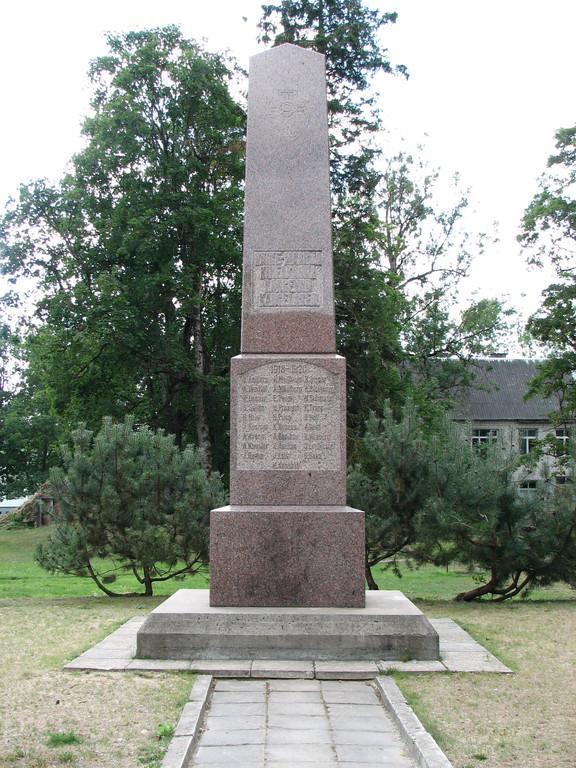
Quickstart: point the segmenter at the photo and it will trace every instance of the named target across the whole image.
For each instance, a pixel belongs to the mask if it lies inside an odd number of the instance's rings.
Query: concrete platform
[[[137,659],[173,659],[298,660],[328,661],[343,660],[399,660],[404,659],[435,660],[439,658],[439,636],[430,622],[418,608],[399,591],[367,592],[365,608],[255,607],[221,607],[209,606],[209,590],[180,590],[154,610],[137,632]]]
[[[452,620],[447,618],[430,620],[440,637],[441,661],[356,661],[340,661],[326,662],[274,660],[264,661],[240,660],[163,660],[135,659],[137,630],[144,624],[145,617],[134,617],[101,641],[64,666],[68,670],[128,672],[133,671],[191,671],[219,678],[299,678],[302,685],[307,685],[311,678],[372,679],[383,673],[396,670],[408,673],[465,672],[510,674],[511,670],[478,643]],[[291,684],[291,680],[285,680],[286,684]]]

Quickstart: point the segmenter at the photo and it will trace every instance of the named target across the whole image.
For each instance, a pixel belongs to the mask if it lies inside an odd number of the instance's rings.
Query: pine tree
[[[72,447],[63,448],[63,466],[52,470],[50,482],[55,498],[60,502],[61,516],[55,519],[47,543],[38,547],[37,556],[38,564],[50,571],[90,577],[110,597],[118,594],[106,586],[111,572],[129,571],[142,586],[144,595],[152,596],[154,583],[195,572],[207,561],[208,515],[210,509],[224,502],[223,486],[219,475],[206,473],[199,450],[191,446],[181,449],[175,443],[174,437],[145,427],[136,428],[131,417],[118,424],[106,417],[96,435],[82,424],[72,434]]]

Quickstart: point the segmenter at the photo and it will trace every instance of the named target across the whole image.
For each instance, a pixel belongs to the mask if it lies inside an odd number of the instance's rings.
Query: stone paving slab
[[[305,744],[309,742],[313,734],[314,744],[333,744],[333,738],[330,729],[320,729],[313,732],[309,730],[304,730],[280,728],[268,728],[266,735],[266,740],[269,745],[274,744],[282,744],[286,745],[295,744]]]
[[[268,661],[260,660],[255,660],[252,662],[251,677],[271,679],[272,678],[314,678],[314,662],[310,661],[282,661],[272,660]]]
[[[128,671],[189,671],[192,669],[191,662],[183,660],[165,660],[161,659],[157,660],[153,660],[131,659],[125,668]]]
[[[265,703],[266,693],[265,689],[256,688],[249,686],[244,689],[239,689],[232,691],[225,691],[218,689],[214,691],[212,698],[212,703],[227,704],[242,704]]]
[[[239,678],[250,677],[252,665],[252,661],[248,660],[213,660],[193,660],[190,662],[192,670],[202,674],[208,674],[217,677],[222,677]]]
[[[203,742],[205,746],[230,746],[254,744],[264,744],[264,728],[259,729],[245,730],[212,730],[203,734]]]
[[[311,689],[302,691],[298,690],[290,691],[269,689],[268,700],[272,703],[276,702],[311,703],[319,702],[322,701],[320,691],[316,688],[315,690]]]
[[[371,682],[358,681],[284,680],[272,679],[268,681],[243,680],[231,682],[224,680],[215,680],[210,708],[206,711],[195,748],[186,762],[178,768],[215,768],[219,766],[265,767],[341,768],[434,768],[424,763],[416,763],[410,755],[401,735]],[[246,709],[255,696],[265,698],[266,715],[261,717],[246,715]],[[236,715],[222,717],[217,706],[236,707]],[[313,706],[315,713],[305,711]],[[227,727],[221,728],[225,720]]]
[[[443,657],[443,661],[450,672],[490,672],[510,674],[511,670],[491,654],[484,651],[479,653],[455,652],[446,652]]]
[[[466,672],[511,673],[508,668],[451,619],[431,619],[431,623],[439,634],[441,659],[437,661],[410,660],[406,661],[319,661],[315,662],[246,660],[159,660],[134,658],[136,646],[136,634],[146,617],[134,617],[97,644],[67,664],[64,668],[72,670],[119,671],[170,671],[191,670],[203,675],[210,675],[220,678],[278,679],[278,682],[290,683],[292,679],[304,682],[314,679],[331,680],[359,680],[372,679],[390,670],[414,673],[445,672]],[[288,687],[284,690],[298,690]]]
[[[246,716],[240,714],[232,716],[221,716],[213,719],[211,727],[214,730],[230,731],[257,730],[263,729],[265,725],[265,716],[260,716],[256,715]]]
[[[377,662],[380,672],[385,673],[391,671],[428,673],[433,672],[446,672],[447,668],[442,661],[426,660],[411,660],[405,662],[401,661],[385,660]]]
[[[510,674],[512,671],[472,637],[454,621],[450,619],[430,619],[431,623],[439,634],[441,660],[449,672],[484,672]]]
[[[170,742],[162,763],[162,768],[185,768],[191,753],[200,733],[200,726],[209,701],[211,691],[212,677],[199,675],[196,679],[192,688],[188,701],[184,707],[173,737]]]
[[[315,677],[320,680],[336,679],[337,680],[365,680],[374,678],[380,673],[376,662],[364,661],[318,661],[314,662],[315,670]]]

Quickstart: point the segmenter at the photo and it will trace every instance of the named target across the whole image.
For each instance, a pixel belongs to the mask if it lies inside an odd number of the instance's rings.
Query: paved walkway
[[[312,680],[301,679],[281,680],[219,680],[215,681],[213,694],[200,736],[187,768],[295,768],[299,766],[358,768],[415,768],[415,764],[408,756],[396,727],[380,701],[372,683],[360,681]]]

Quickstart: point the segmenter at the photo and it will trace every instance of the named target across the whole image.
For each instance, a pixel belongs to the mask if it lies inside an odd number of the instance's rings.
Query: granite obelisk
[[[231,483],[230,506],[211,512],[211,606],[312,606],[359,607],[364,605],[364,514],[346,506],[346,456],[345,359],[336,354],[330,203],[328,134],[324,56],[288,43],[251,58],[249,80],[241,354],[231,361]]]
[[[323,55],[287,44],[251,58],[249,88],[241,354],[231,361],[231,505],[211,511],[210,538],[211,590],[181,589],[152,611],[137,634],[137,657],[151,659],[221,659],[300,660],[438,658],[438,635],[424,615],[399,592],[364,593],[364,514],[346,506],[346,469],[345,360],[336,354],[328,163],[328,133]]]

